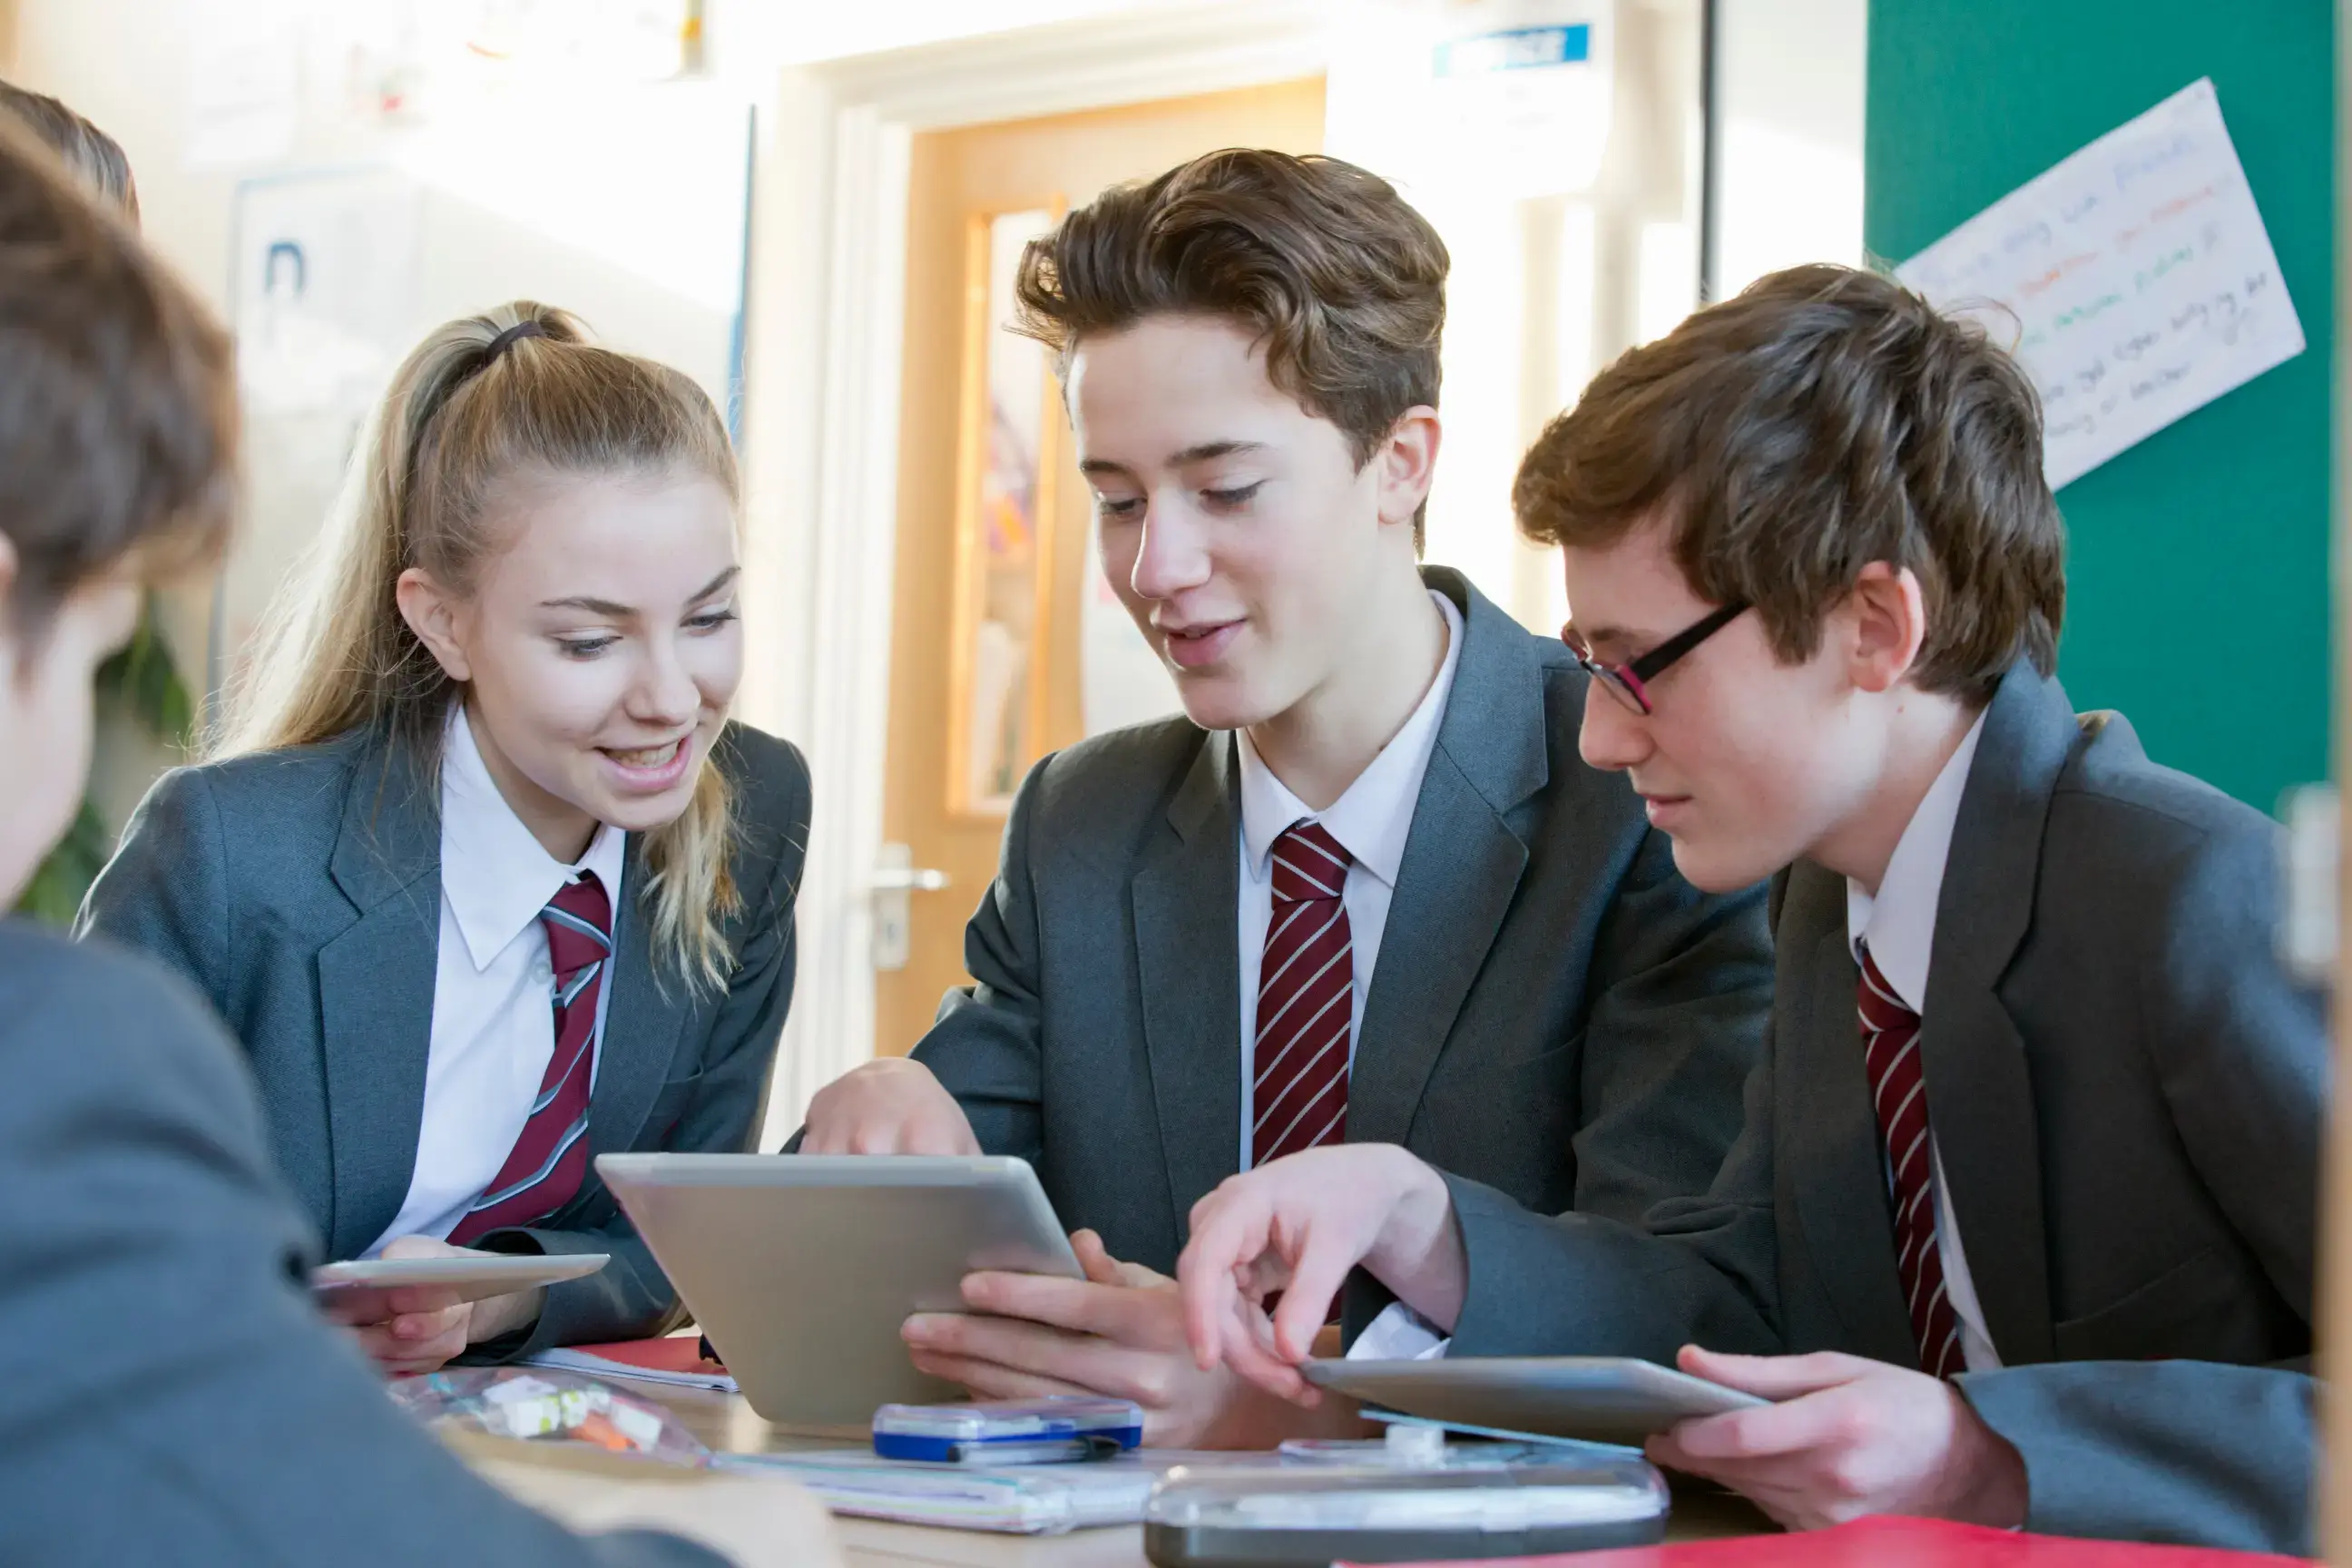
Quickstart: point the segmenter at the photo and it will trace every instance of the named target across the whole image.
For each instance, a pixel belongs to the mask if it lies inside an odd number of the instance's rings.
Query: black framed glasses
[[[1561,641],[1595,681],[1634,712],[1647,716],[1654,710],[1646,685],[1750,607],[1745,603],[1731,603],[1721,607],[1630,662],[1619,664],[1599,660],[1572,626],[1562,627]]]

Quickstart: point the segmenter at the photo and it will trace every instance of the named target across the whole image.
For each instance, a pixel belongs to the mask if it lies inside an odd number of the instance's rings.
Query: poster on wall
[[[370,5],[345,8],[320,67],[341,80],[344,110],[362,121],[394,125],[425,123],[527,88],[552,86],[573,91],[595,91],[624,85],[674,81],[703,74],[706,0],[372,0]]]
[[[1362,27],[1335,58],[1327,79],[1327,149],[1389,175],[1423,199],[1444,192],[1518,199],[1584,191],[1598,178],[1611,120],[1614,7],[1610,0],[1386,0],[1380,25]]]
[[[237,193],[232,301],[247,466],[245,517],[231,557],[218,583],[208,686],[216,696],[284,573],[317,535],[331,507],[365,420],[415,334],[422,194],[413,180],[392,169],[355,168],[248,180]]]
[[[187,8],[184,122],[180,146],[184,163],[192,169],[239,167],[283,162],[294,153],[299,117],[303,45],[300,11],[296,0],[200,0]]]
[[[2053,490],[2305,349],[2305,335],[2209,78],[2203,79],[2067,158],[1898,268],[1897,277],[1942,308],[1978,317],[2031,373],[2043,404],[2046,477]]]

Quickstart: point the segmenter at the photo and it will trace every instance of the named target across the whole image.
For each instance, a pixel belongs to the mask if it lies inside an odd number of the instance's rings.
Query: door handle
[[[870,884],[871,889],[877,893],[906,891],[941,891],[951,885],[951,878],[944,871],[929,868],[886,867],[878,868]]]
[[[940,869],[913,867],[910,847],[902,843],[882,844],[868,888],[873,902],[872,963],[877,971],[893,972],[905,969],[909,958],[909,893],[917,891],[940,891],[950,886],[951,877]]]

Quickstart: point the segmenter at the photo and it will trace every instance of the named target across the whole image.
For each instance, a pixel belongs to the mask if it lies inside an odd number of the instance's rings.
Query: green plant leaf
[[[94,679],[95,697],[100,706],[129,712],[152,736],[184,748],[194,734],[194,716],[192,697],[175,669],[154,595],[149,594],[142,604],[141,617],[128,644],[101,665]],[[19,901],[20,912],[60,927],[72,923],[86,893],[111,854],[114,837],[86,795],[69,830],[44,860]]]
[[[194,720],[193,698],[177,672],[160,619],[157,601],[152,593],[143,603],[141,618],[129,643],[105,662],[98,672],[96,689],[100,702],[126,710],[157,739],[184,747],[193,733]]]
[[[19,911],[44,922],[59,926],[70,925],[91,882],[95,880],[110,853],[112,837],[92,804],[85,797],[70,828],[40,866],[18,904]]]

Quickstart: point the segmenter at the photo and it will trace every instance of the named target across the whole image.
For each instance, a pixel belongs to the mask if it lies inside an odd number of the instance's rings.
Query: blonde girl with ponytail
[[[279,1164],[337,1258],[478,1251],[614,1256],[586,1279],[469,1304],[422,1287],[330,1302],[388,1369],[425,1371],[467,1350],[493,1356],[652,1333],[675,1312],[675,1293],[593,1172],[593,1155],[615,1151],[740,1152],[750,1145],[792,985],[794,897],[806,839],[809,775],[794,748],[726,718],[741,674],[738,468],[723,422],[699,386],[672,368],[597,346],[568,313],[525,300],[443,326],[408,356],[363,437],[333,516],[274,603],[204,763],[168,773],[142,805],[84,910],[82,925],[163,958],[202,989],[252,1054]]]

